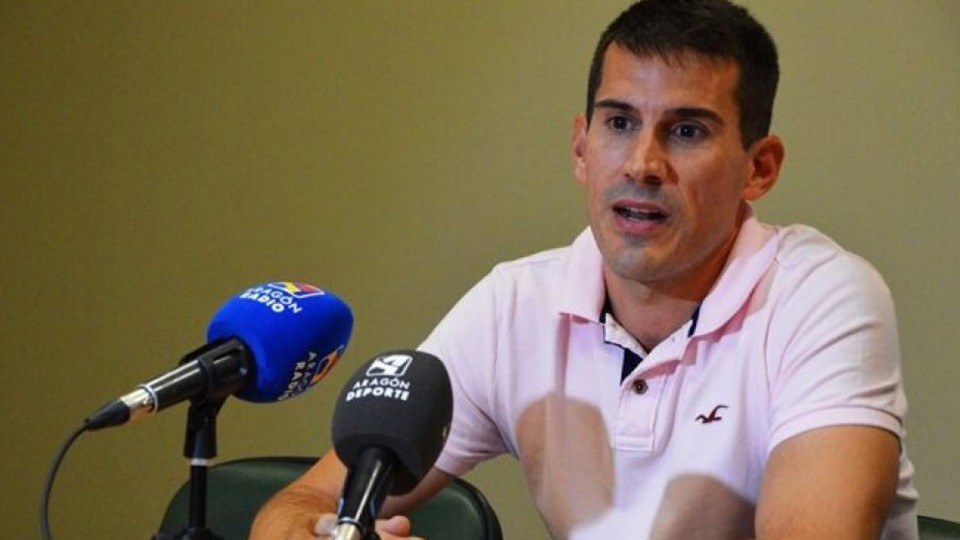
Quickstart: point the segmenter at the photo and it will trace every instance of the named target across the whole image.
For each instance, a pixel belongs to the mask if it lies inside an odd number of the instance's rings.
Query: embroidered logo
[[[707,424],[720,421],[723,418],[717,414],[721,411],[719,410],[728,408],[727,405],[720,404],[713,409],[708,416],[701,414],[696,417],[696,421],[697,421],[703,424]]]

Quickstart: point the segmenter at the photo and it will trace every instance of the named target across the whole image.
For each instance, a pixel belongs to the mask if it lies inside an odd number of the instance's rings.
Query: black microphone
[[[352,331],[353,319],[350,308],[334,294],[304,283],[288,282],[270,282],[248,288],[227,301],[213,317],[207,331],[208,344],[186,355],[177,368],[162,374],[106,405],[85,420],[86,429],[93,430],[121,424],[152,414],[188,399],[213,400],[235,395],[242,400],[264,403],[284,400],[301,393],[323,378],[342,355]]]
[[[343,388],[334,411],[332,429],[334,449],[340,460],[349,468],[338,509],[338,522],[333,534],[334,540],[365,540],[375,538],[374,523],[386,496],[407,493],[415,487],[434,464],[446,441],[452,417],[453,399],[449,378],[442,362],[433,355],[421,351],[399,350],[380,354],[362,366]]]

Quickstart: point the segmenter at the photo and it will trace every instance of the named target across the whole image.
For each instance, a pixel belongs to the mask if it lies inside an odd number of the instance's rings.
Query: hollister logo
[[[403,354],[394,354],[376,358],[369,367],[366,372],[366,376],[371,377],[402,377],[406,372],[413,360],[411,356]]]
[[[723,417],[719,416],[719,410],[729,408],[725,405],[721,404],[714,407],[712,411],[707,415],[701,414],[697,416],[696,420],[703,424],[707,424],[721,421]]]

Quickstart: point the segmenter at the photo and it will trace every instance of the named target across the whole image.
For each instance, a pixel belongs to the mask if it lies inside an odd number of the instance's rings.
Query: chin
[[[647,254],[632,252],[620,253],[611,258],[605,258],[608,268],[616,275],[624,279],[641,282],[650,280],[658,274],[658,267]]]

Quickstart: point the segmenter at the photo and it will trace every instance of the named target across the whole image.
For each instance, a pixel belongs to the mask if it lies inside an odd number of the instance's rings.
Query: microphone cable
[[[85,422],[68,437],[61,446],[48,473],[41,496],[40,509],[40,527],[43,540],[52,540],[49,522],[49,501],[54,479],[67,452],[78,437],[88,429],[88,424]]]

